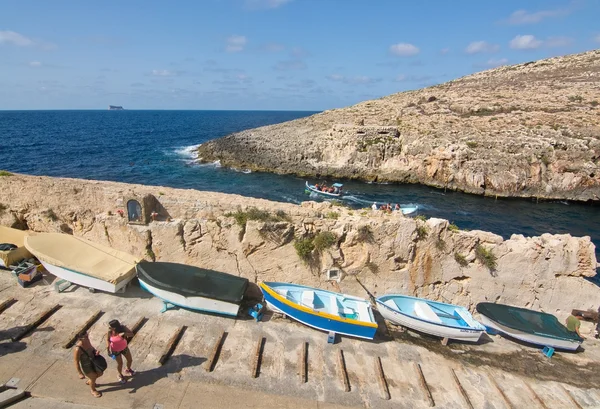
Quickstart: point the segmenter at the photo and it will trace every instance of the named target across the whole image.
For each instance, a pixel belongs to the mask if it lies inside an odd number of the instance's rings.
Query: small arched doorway
[[[142,209],[140,203],[136,200],[131,199],[127,203],[128,221],[131,222],[142,222]]]

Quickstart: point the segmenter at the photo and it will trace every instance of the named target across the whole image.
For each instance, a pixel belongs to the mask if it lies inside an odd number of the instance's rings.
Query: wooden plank
[[[422,371],[420,364],[419,364],[415,362],[414,365],[415,369],[417,373],[417,377],[419,380],[419,384],[423,392],[427,398],[429,403],[430,408],[436,406],[432,396],[432,395],[425,378]]]
[[[301,347],[299,355],[299,362],[300,382],[302,383],[306,383],[308,379],[307,378],[307,362],[308,346],[308,342],[303,342],[301,346]]]
[[[474,408],[466,392],[462,386],[453,368],[451,368],[451,371],[458,390],[463,397],[469,409],[474,409]]]
[[[349,392],[351,389],[349,381],[346,367],[344,357],[343,350],[339,349],[338,352],[338,370],[341,382],[345,392]]]
[[[577,402],[571,391],[570,391],[563,386],[564,385],[559,385],[568,397],[575,407],[579,409],[583,409],[581,405]]]
[[[11,338],[12,343],[20,340],[26,336],[53,315],[57,311],[63,306],[57,304],[54,306],[38,315],[36,319],[19,330],[17,334]]]
[[[382,398],[386,400],[390,400],[391,398],[388,385],[386,380],[381,361],[380,357],[375,357],[375,371],[377,374],[380,387],[382,394]]]
[[[504,392],[496,381],[491,373],[488,373],[488,378],[499,394],[500,394],[504,401],[506,405],[509,409],[514,409],[515,407]]]
[[[263,336],[260,336],[257,341],[253,363],[252,374],[251,374],[253,378],[257,378],[259,374],[260,370],[260,366],[262,359],[262,353],[264,349],[264,344],[266,340]]]
[[[160,365],[164,365],[170,357],[175,350],[178,344],[187,328],[187,326],[181,326],[172,336],[166,346],[165,351],[160,357],[158,362]]]
[[[132,341],[134,340],[135,336],[147,322],[149,319],[143,316],[130,328],[134,335],[129,339],[128,340],[128,345],[131,345]]]
[[[549,409],[545,403],[541,398],[525,380],[524,382],[523,382],[531,394],[534,400],[544,409]]]
[[[9,308],[17,302],[17,300],[13,298],[11,298],[6,300],[0,304],[0,314]]]
[[[63,346],[63,348],[68,349],[72,347],[77,341],[77,336],[81,333],[90,329],[98,320],[105,312],[98,310],[81,326],[76,330],[72,333],[68,340]]]
[[[213,370],[219,355],[222,345],[223,344],[227,334],[224,330],[215,343],[210,358],[206,367],[205,367],[207,372],[212,372]]]

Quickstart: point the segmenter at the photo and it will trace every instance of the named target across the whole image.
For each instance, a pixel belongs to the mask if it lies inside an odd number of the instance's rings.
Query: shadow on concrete
[[[0,341],[8,340],[10,341],[17,335],[23,332],[28,326],[18,326],[12,328],[0,331]],[[30,336],[34,332],[46,332],[53,331],[55,327],[51,327],[33,328],[27,332],[25,336]]]
[[[27,345],[25,342],[19,341],[18,342],[0,343],[0,357],[2,357],[11,353],[17,353],[22,351],[26,349]]]
[[[150,370],[144,371],[136,372],[134,376],[125,378],[127,382],[123,384],[117,382],[103,383],[103,377],[99,378],[98,390],[103,393],[106,393],[119,390],[125,390],[129,389],[129,393],[137,393],[138,390],[144,387],[149,386],[162,379],[178,373],[185,368],[201,365],[206,359],[183,354],[183,355],[172,356],[165,365]],[[104,376],[114,376],[116,372],[114,365],[110,365],[106,372],[105,370]]]

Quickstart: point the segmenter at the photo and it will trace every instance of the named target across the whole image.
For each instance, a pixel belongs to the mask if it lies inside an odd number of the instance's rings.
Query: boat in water
[[[358,297],[289,283],[273,282],[261,282],[260,287],[268,307],[277,312],[282,313],[308,326],[327,332],[331,332],[360,338],[373,339],[378,326],[374,318],[371,306],[369,301]]]
[[[390,322],[424,333],[445,338],[470,342],[478,342],[486,327],[475,320],[467,309],[463,307],[420,298],[396,294],[390,294],[376,298],[377,307],[382,316]]]
[[[12,265],[17,263],[24,259],[32,257],[31,253],[25,248],[24,243],[25,237],[27,236],[28,232],[3,226],[0,226],[0,267],[7,268]]]
[[[135,277],[135,265],[139,260],[130,254],[71,235],[59,233],[38,233],[34,235],[27,235],[24,240],[24,245],[42,264],[48,272],[71,283],[80,285],[95,290],[99,290],[114,293],[124,289],[127,284]]]
[[[500,304],[485,302],[477,304],[476,308],[481,316],[480,321],[487,327],[516,339],[529,343],[541,346],[573,351],[577,349],[581,344],[583,340],[575,333],[570,331],[563,325],[558,320],[554,315],[518,307]]]
[[[188,309],[232,316],[237,316],[241,302],[248,286],[248,279],[224,273],[184,264],[165,262],[151,262],[143,261],[135,265],[141,287],[167,303]]]
[[[108,110],[123,110],[125,109],[121,106],[117,106],[109,105]]]
[[[324,187],[317,184],[311,186],[306,180],[306,191],[310,193],[311,192],[330,197],[341,197],[343,194],[343,184],[339,183],[335,183],[330,187],[326,187],[326,190],[322,190]]]

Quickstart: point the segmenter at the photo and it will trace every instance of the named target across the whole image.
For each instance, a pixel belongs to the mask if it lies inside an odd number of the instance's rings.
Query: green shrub
[[[370,226],[369,225],[365,225],[358,228],[357,239],[360,242],[373,242],[374,238],[373,232]]]
[[[478,146],[477,142],[471,141],[467,141],[466,144],[469,148],[473,148],[472,149],[477,147]]]
[[[244,211],[240,208],[237,209],[235,213],[226,213],[225,216],[234,218],[237,224],[243,228],[245,228],[248,220],[271,221],[289,221],[291,220],[290,216],[286,214],[284,210],[278,210],[275,215],[270,214],[268,211],[259,209],[255,207],[250,207]]]
[[[450,225],[449,223],[448,229],[449,231],[454,232],[458,232],[460,230],[458,226],[456,224],[452,223]]]
[[[158,193],[160,196],[164,195],[164,192],[159,191]]]
[[[417,236],[417,241],[420,241],[425,239],[428,235],[428,230],[427,226],[417,226],[416,230]]]
[[[315,247],[313,242],[313,238],[303,238],[294,240],[294,247],[299,257],[304,261],[309,261],[311,257],[313,251]]]
[[[320,232],[314,237],[313,242],[314,247],[319,253],[326,249],[332,246],[337,240],[337,236],[334,232],[325,231],[324,232]]]
[[[444,251],[446,248],[446,243],[443,239],[439,238],[435,243],[436,248],[440,251]]]
[[[491,271],[495,271],[497,264],[497,257],[493,254],[491,250],[486,249],[486,248],[479,244],[478,244],[475,250],[475,254],[476,258],[481,264],[485,266]]]
[[[334,199],[329,202],[334,206],[341,207],[350,208],[348,204],[345,203],[340,200],[336,199]]]
[[[425,222],[427,220],[426,216],[422,215],[417,215],[415,218],[415,220],[419,220]]]
[[[590,105],[593,107],[595,107],[599,105],[599,102],[596,100],[594,100],[590,102]]]
[[[13,174],[7,171],[1,170],[0,171],[0,176],[13,176]]]
[[[338,219],[339,217],[339,213],[337,212],[331,211],[333,212],[328,212],[325,216],[325,218],[330,219]]]
[[[568,99],[571,102],[581,102],[583,101],[583,97],[579,95],[574,95],[576,96],[569,96]]]
[[[454,253],[454,258],[457,263],[462,267],[466,267],[469,264],[464,255],[461,254],[457,252]]]
[[[291,221],[291,217],[283,210],[277,210],[275,214],[275,215],[279,220],[284,221]]]
[[[8,206],[2,203],[0,203],[0,214],[2,214],[7,210]]]

